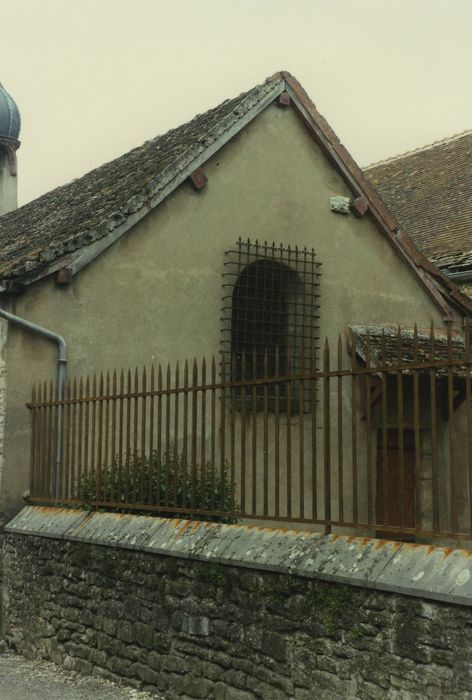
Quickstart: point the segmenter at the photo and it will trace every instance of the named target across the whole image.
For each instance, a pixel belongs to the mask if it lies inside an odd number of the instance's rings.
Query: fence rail
[[[81,505],[225,520],[285,521],[316,525],[318,529],[363,532],[376,536],[472,538],[472,355],[469,342],[449,331],[353,327],[348,337],[338,339],[333,358],[327,339],[320,353],[300,348],[295,357],[279,349],[235,357],[236,372],[225,359],[170,365],[75,379],[60,387],[51,382],[33,386],[30,408],[32,423],[31,460],[31,502]]]

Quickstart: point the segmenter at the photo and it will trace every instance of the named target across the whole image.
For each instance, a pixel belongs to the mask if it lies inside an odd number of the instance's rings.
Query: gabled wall
[[[205,171],[209,178],[206,188],[197,194],[185,183],[119,241],[77,275],[68,288],[57,287],[51,278],[40,282],[14,301],[13,312],[62,334],[70,347],[70,372],[72,376],[88,372],[210,355],[219,353],[221,288],[225,251],[240,237],[314,248],[322,265],[320,292],[320,334],[333,340],[350,324],[387,323],[429,326],[431,319],[440,326],[443,319],[413,274],[402,262],[367,215],[362,219],[331,213],[328,199],[334,195],[350,195],[346,185],[326,160],[292,110],[271,106],[206,164]],[[2,485],[3,508],[12,511],[18,507],[20,494],[27,486],[29,451],[29,415],[25,408],[33,381],[55,378],[56,349],[43,340],[12,328],[7,349],[9,392],[8,396],[5,474]]]

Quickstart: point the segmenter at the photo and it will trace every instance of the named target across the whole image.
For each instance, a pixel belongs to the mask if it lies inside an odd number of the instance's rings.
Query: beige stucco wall
[[[326,160],[292,111],[271,106],[204,166],[210,181],[204,190],[197,194],[185,183],[142,222],[75,277],[70,287],[57,287],[51,279],[43,280],[14,301],[13,312],[62,334],[69,345],[71,375],[101,370],[217,354],[219,349],[221,289],[224,253],[240,236],[315,248],[322,270],[320,286],[321,335],[329,337],[334,347],[338,334],[351,324],[389,323],[429,325],[431,319],[441,326],[441,315],[408,268],[401,261],[367,215],[363,219],[331,213],[328,199],[334,195],[350,195],[348,188]],[[32,382],[56,377],[56,349],[49,343],[12,327],[7,347],[8,375],[8,398],[4,477],[1,487],[4,510],[15,510],[28,481],[29,443],[29,417],[26,408]]]

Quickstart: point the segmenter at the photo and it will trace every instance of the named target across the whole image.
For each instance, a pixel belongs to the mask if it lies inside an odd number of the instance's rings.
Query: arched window
[[[276,355],[278,350],[279,360],[279,372],[284,374],[287,368],[289,348],[294,345],[294,338],[290,337],[294,330],[294,309],[297,297],[301,291],[301,282],[296,272],[286,265],[277,261],[261,259],[247,265],[241,272],[235,283],[232,296],[231,338],[232,373],[235,380],[248,378],[253,376],[262,377],[264,373],[264,357],[267,352],[267,376],[274,376],[276,369]],[[245,366],[244,377],[242,363],[245,355]]]
[[[318,339],[318,289],[319,265],[312,250],[294,248],[264,244],[244,242],[240,239],[235,250],[227,251],[222,314],[223,324],[223,355],[226,366],[231,368],[231,376],[234,381],[263,377],[266,371],[268,377],[275,376],[277,360],[279,374],[284,375],[290,370],[294,372],[309,368],[312,360],[312,351],[316,350]],[[263,385],[258,390],[258,397],[263,395]]]

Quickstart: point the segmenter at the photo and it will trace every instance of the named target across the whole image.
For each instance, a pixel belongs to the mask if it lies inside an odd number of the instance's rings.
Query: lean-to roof
[[[432,365],[437,377],[448,377],[448,365],[441,366],[441,361],[450,363],[454,374],[464,375],[467,367],[461,363],[467,351],[464,338],[457,332],[452,332],[450,337],[441,329],[434,328],[430,329],[406,327],[397,327],[390,325],[376,324],[378,325],[355,325],[348,328],[351,338],[355,338],[356,348],[356,354],[369,366],[387,371],[394,371],[401,366],[406,374],[412,371],[409,366],[425,365],[417,371],[428,374]]]

